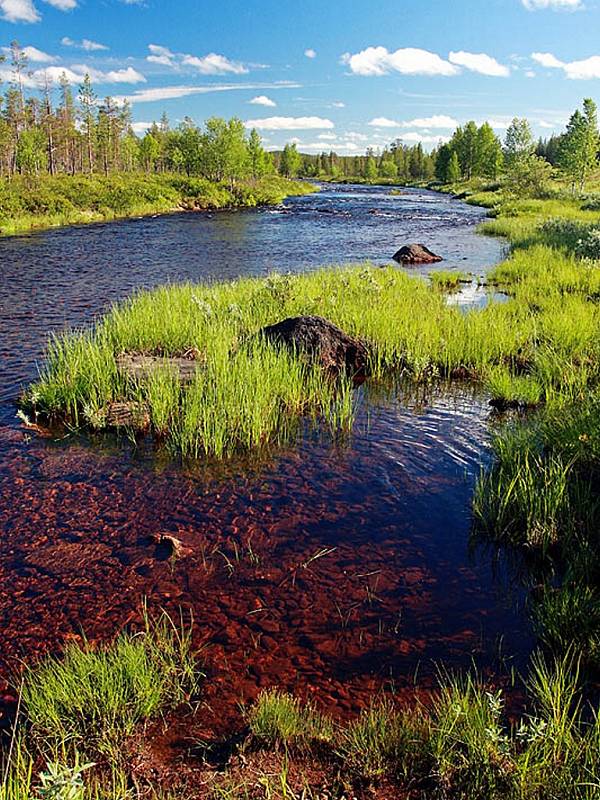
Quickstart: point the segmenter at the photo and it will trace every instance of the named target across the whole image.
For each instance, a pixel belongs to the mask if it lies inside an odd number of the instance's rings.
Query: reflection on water
[[[465,389],[379,390],[365,386],[357,392],[358,420],[351,441],[335,443],[308,429],[298,446],[257,462],[175,464],[153,453],[151,443],[91,442],[74,437],[58,442],[29,437],[18,426],[11,401],[19,386],[33,378],[49,331],[88,323],[110,303],[137,288],[171,280],[211,280],[269,271],[310,269],[322,264],[367,259],[384,264],[404,241],[422,241],[447,257],[446,267],[482,272],[501,257],[501,243],[473,234],[483,212],[433,194],[412,191],[396,198],[383,189],[348,187],[288,201],[281,209],[207,215],[181,215],[62,230],[0,241],[0,262],[6,290],[0,298],[0,543],[0,673],[16,658],[56,648],[84,628],[92,638],[108,636],[134,616],[143,595],[153,607],[192,606],[211,673],[209,700],[227,715],[239,699],[271,684],[316,691],[324,702],[344,712],[357,708],[380,683],[391,680],[398,686],[429,683],[440,658],[452,666],[467,666],[473,656],[484,669],[498,669],[499,641],[504,656],[522,658],[531,645],[519,612],[519,601],[495,580],[488,560],[469,555],[469,501],[478,472],[487,459],[488,408],[485,399]],[[174,563],[163,560],[150,539],[157,532],[171,532],[191,547],[191,554]]]

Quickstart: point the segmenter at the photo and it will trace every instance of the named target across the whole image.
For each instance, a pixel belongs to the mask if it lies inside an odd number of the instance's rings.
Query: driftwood
[[[128,402],[114,402],[105,407],[101,413],[105,420],[106,427],[120,428],[125,427],[133,428],[143,430],[150,427],[150,414],[148,406],[144,403],[132,401]]]
[[[173,357],[138,354],[124,353],[116,357],[116,363],[119,370],[133,379],[140,381],[147,379],[160,370],[168,371],[178,378],[181,383],[188,383],[192,382],[198,370],[203,366],[203,362],[197,358],[193,357],[179,356]]]

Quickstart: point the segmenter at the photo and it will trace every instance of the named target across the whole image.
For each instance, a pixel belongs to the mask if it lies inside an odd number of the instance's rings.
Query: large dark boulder
[[[431,251],[425,245],[413,243],[402,247],[393,255],[393,259],[399,263],[404,264],[420,264],[437,263],[444,259]]]
[[[333,375],[344,373],[358,381],[364,379],[368,373],[369,352],[365,344],[358,339],[350,336],[329,321],[319,316],[301,316],[286,319],[280,322],[262,329],[259,333],[269,341],[277,345],[282,345],[306,358],[313,363],[317,363]]]

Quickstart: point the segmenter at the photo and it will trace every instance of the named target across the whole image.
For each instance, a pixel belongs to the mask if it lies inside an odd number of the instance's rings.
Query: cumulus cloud
[[[460,71],[458,67],[443,59],[438,55],[429,51],[417,48],[402,48],[392,52],[388,51],[385,47],[380,46],[376,47],[369,47],[355,54],[346,53],[342,57],[342,63],[346,64],[354,74],[368,76],[380,76],[395,72],[408,75],[448,76],[457,75]]]
[[[192,68],[204,75],[214,75],[233,74],[237,75],[246,74],[250,71],[247,66],[239,62],[231,60],[223,55],[212,52],[204,56],[199,56],[183,53],[175,53],[163,45],[149,44],[148,48],[151,54],[146,57],[147,62],[163,65],[177,70],[184,66]]]
[[[77,48],[88,52],[105,51],[109,49],[108,46],[89,39],[85,38],[78,42],[66,36],[61,39],[61,43],[63,46]]]
[[[370,127],[385,128],[414,128],[439,129],[452,129],[457,127],[460,123],[455,119],[446,115],[435,115],[430,117],[413,119],[408,121],[398,121],[383,117],[376,117],[369,122]]]
[[[146,58],[147,62],[160,64],[166,66],[172,67],[176,66],[174,60],[176,55],[166,47],[154,44],[149,44],[148,48],[151,54]]]
[[[567,78],[573,80],[587,80],[600,78],[600,56],[596,55],[586,59],[568,62],[561,61],[550,53],[532,53],[531,58],[545,68],[558,69],[562,70]]]
[[[337,135],[336,134],[328,133],[323,133],[316,136],[320,140],[329,141],[333,141],[337,139]]]
[[[565,65],[559,60],[551,53],[538,53],[536,52],[531,55],[532,59],[538,63],[542,66],[548,68],[561,68]]]
[[[522,0],[522,4],[526,9],[531,11],[548,9],[561,10],[577,10],[583,8],[583,4],[582,0]]]
[[[431,144],[436,145],[441,142],[446,142],[450,140],[450,137],[445,135],[434,135],[415,131],[413,132],[409,132],[402,134],[401,138],[403,142],[412,143]]]
[[[201,74],[210,75],[233,74],[246,74],[250,70],[241,63],[233,61],[222,55],[210,52],[207,56],[200,57],[189,55],[185,55],[182,60],[183,64],[197,69]]]
[[[58,61],[58,57],[51,55],[32,46],[26,46],[22,48],[22,52],[30,63],[53,63]],[[9,55],[11,51],[9,47],[1,47],[2,51],[7,55]]]
[[[249,102],[250,104],[259,105],[267,107],[275,107],[277,103],[265,95],[259,95],[252,98]]]
[[[293,117],[274,116],[269,118],[247,120],[244,125],[249,128],[255,128],[265,130],[299,130],[322,129],[330,129],[334,128],[334,124],[331,120],[315,116]]]
[[[501,64],[494,58],[484,53],[473,53],[462,51],[458,51],[449,53],[449,61],[453,64],[460,66],[483,75],[495,77],[508,77],[510,74],[510,69],[506,66]]]
[[[308,58],[310,59],[314,59],[315,58],[317,54],[315,50],[311,48],[309,48],[304,51],[304,55]]]
[[[331,105],[335,108],[345,108],[346,106],[344,102],[340,101],[334,101]]]
[[[40,21],[40,16],[32,1],[34,0],[0,0],[0,12],[3,20],[16,23],[20,22],[33,23]]]
[[[139,122],[134,122],[131,126],[135,134],[145,134],[148,129],[152,127],[153,122],[146,122],[143,121]]]
[[[93,84],[134,84],[146,81],[145,77],[132,68],[113,70],[105,72],[95,69],[83,64],[84,65],[73,65],[69,67],[57,66],[50,66],[33,71],[23,76],[23,83],[27,88],[36,89],[43,87],[47,79],[57,83],[64,75],[71,84],[79,84],[83,82],[85,74],[89,74]],[[2,67],[0,71],[0,80],[10,80],[12,76],[10,67]]]

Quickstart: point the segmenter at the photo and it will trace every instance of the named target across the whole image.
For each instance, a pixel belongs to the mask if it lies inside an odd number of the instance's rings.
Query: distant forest
[[[56,87],[48,79],[40,89],[31,91],[27,57],[16,41],[10,47],[11,79],[0,101],[0,176],[58,174],[177,173],[232,185],[237,181],[278,173],[286,177],[379,180],[401,183],[431,181],[452,183],[477,177],[495,178],[503,171],[513,149],[528,153],[527,169],[542,174],[546,165],[570,169],[576,180],[580,180],[577,148],[590,148],[590,130],[597,130],[596,109],[591,100],[585,100],[583,113],[576,110],[565,133],[534,143],[527,120],[514,119],[503,143],[489,124],[470,121],[456,130],[451,139],[426,153],[421,144],[407,145],[400,138],[380,150],[368,149],[364,155],[342,156],[331,150],[312,155],[299,153],[296,144],[287,144],[281,152],[266,152],[257,130],[247,131],[241,119],[209,118],[201,128],[188,118],[172,129],[166,114],[140,137],[133,130],[131,110],[127,103],[117,103],[112,97],[98,98],[88,74],[79,87],[72,87],[64,74]]]

